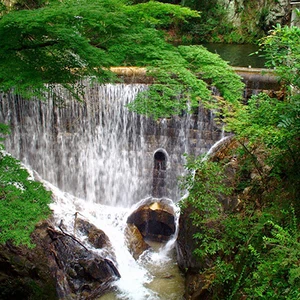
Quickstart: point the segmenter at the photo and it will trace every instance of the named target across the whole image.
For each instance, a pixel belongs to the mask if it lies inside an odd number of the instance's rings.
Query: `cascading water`
[[[206,152],[223,134],[213,123],[213,116],[200,107],[197,115],[155,121],[128,111],[125,105],[134,99],[137,93],[146,89],[146,85],[137,84],[93,85],[86,81],[85,99],[83,103],[71,100],[69,95],[57,88],[56,92],[66,101],[57,105],[55,97],[49,95],[49,102],[27,101],[11,95],[2,96],[0,102],[0,122],[10,124],[12,132],[5,142],[6,150],[38,173],[44,184],[53,191],[55,201],[52,205],[55,218],[63,221],[70,233],[74,228],[74,213],[79,213],[105,232],[109,237],[116,252],[117,264],[121,277],[116,283],[118,293],[102,297],[105,299],[181,299],[183,292],[183,281],[172,258],[172,249],[176,236],[158,251],[148,250],[135,262],[125,245],[123,232],[128,214],[132,211],[132,206],[152,195],[153,183],[154,154],[159,150],[167,156],[164,196],[178,202],[180,194],[176,178],[184,172],[184,153],[198,155]]]
[[[11,140],[7,140],[6,146],[8,151],[38,172],[42,178],[47,180],[61,189],[92,202],[114,205],[128,206],[150,193],[151,179],[145,174],[147,160],[143,157],[146,150],[143,135],[139,133],[144,125],[143,119],[133,114],[125,113],[124,104],[133,99],[137,92],[146,88],[141,85],[133,87],[121,85],[116,86],[106,85],[86,88],[86,103],[79,103],[75,101],[68,101],[68,95],[61,95],[67,101],[61,106],[55,106],[53,101],[41,102],[16,99],[8,99],[1,111],[9,118],[9,122],[12,126]]]
[[[44,185],[53,192],[55,201],[51,206],[54,212],[55,219],[62,220],[68,232],[72,233],[74,229],[74,214],[79,212],[80,216],[87,219],[92,223],[103,230],[109,237],[116,255],[117,267],[121,277],[115,284],[117,291],[98,298],[102,300],[114,300],[118,299],[135,300],[159,300],[177,300],[181,299],[184,292],[184,283],[174,259],[173,246],[175,239],[175,235],[170,241],[164,245],[160,245],[159,249],[153,250],[153,248],[144,252],[142,256],[136,261],[127,250],[123,232],[126,225],[126,220],[132,209],[108,206],[96,203],[88,203],[84,200],[63,192],[48,182],[43,180]],[[178,212],[176,222],[178,222]],[[137,202],[136,206],[140,205]]]

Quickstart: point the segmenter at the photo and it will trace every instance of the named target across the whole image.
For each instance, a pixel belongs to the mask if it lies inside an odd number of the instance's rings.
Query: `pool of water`
[[[210,52],[219,54],[223,60],[227,61],[232,66],[248,67],[250,66],[254,68],[265,68],[265,59],[259,55],[253,54],[260,48],[256,45],[250,44],[231,44],[211,43],[203,44],[203,46],[207,48]]]

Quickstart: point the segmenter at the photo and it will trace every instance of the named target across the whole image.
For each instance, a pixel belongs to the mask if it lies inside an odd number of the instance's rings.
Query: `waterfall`
[[[85,81],[85,97],[82,103],[71,99],[70,95],[57,88],[56,92],[66,101],[57,104],[57,98],[49,95],[49,102],[23,100],[10,94],[0,100],[0,122],[11,125],[12,133],[6,140],[5,144],[7,151],[38,172],[41,177],[64,191],[94,203],[108,204],[114,206],[129,207],[141,199],[152,195],[152,177],[154,162],[153,156],[157,149],[163,149],[168,155],[165,183],[166,187],[164,196],[173,199],[176,203],[180,198],[180,194],[177,184],[177,178],[183,173],[184,153],[198,155],[204,153],[218,140],[222,133],[214,124],[210,113],[200,108],[197,116],[192,117],[188,115],[155,121],[149,118],[139,116],[127,110],[126,104],[134,99],[137,93],[146,89],[147,85],[138,84],[96,85],[92,86],[89,82]]]
[[[106,86],[86,87],[86,96],[83,103],[70,100],[70,95],[61,95],[66,101],[59,106],[55,106],[55,99],[46,102],[36,101],[28,101],[10,97],[3,105],[2,110],[4,121],[8,121],[12,126],[12,134],[5,145],[8,151],[38,172],[42,178],[57,186],[62,190],[92,202],[105,204],[126,206],[150,193],[151,181],[151,176],[146,176],[146,161],[143,156],[146,151],[146,146],[139,131],[143,130],[144,120],[133,114],[125,112],[124,104],[132,100],[138,92],[146,87],[142,85],[131,87],[122,84],[117,86],[107,85]]]
[[[181,196],[177,178],[184,173],[185,152],[196,156],[205,153],[222,135],[222,130],[213,123],[213,114],[200,106],[197,114],[159,120],[143,117],[127,110],[126,104],[133,101],[138,92],[148,89],[146,84],[121,84],[93,85],[86,79],[84,102],[74,101],[69,94],[57,86],[54,95],[50,94],[48,101],[28,101],[12,95],[0,95],[0,122],[11,125],[11,135],[5,139],[6,150],[34,170],[46,187],[53,192],[54,201],[51,205],[56,221],[63,220],[68,232],[72,233],[74,226],[74,214],[78,213],[103,230],[109,237],[116,252],[117,264],[121,277],[115,284],[118,292],[102,299],[113,299],[140,300],[149,299],[176,300],[181,299],[184,287],[183,279],[175,268],[172,251],[176,239],[177,229],[174,238],[154,252],[153,247],[145,252],[137,261],[133,259],[125,245],[123,233],[127,217],[138,204],[153,193],[153,178],[155,163],[159,166],[159,172],[163,171],[163,196],[177,203]]]

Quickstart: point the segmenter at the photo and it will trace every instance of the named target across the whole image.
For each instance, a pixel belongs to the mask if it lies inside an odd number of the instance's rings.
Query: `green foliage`
[[[219,165],[215,163],[206,160],[200,157],[196,159],[191,157],[187,157],[186,170],[187,168],[188,174],[183,179],[181,184],[183,189],[188,189],[189,193],[188,197],[181,203],[181,208],[185,208],[188,204],[192,204],[195,209],[194,213],[192,213],[191,218],[197,223],[202,221],[204,215],[209,215],[210,218],[213,219],[217,216],[221,206],[218,200],[219,194],[226,191],[222,185],[218,186],[216,183],[221,183],[224,179]]]
[[[272,30],[268,36],[261,40],[260,44],[263,55],[267,61],[266,66],[272,68],[276,68],[276,72],[284,82],[287,86],[288,89],[290,84],[295,88],[300,88],[299,70],[300,68],[300,56],[299,52],[300,28],[294,26],[290,27],[285,26],[283,27],[278,24],[273,30]],[[288,91],[292,92],[291,90]]]
[[[229,65],[217,55],[209,52],[203,47],[193,46],[180,46],[179,50],[181,54],[186,60],[189,64],[188,67],[202,79],[207,80],[211,85],[216,87],[227,102],[237,105],[241,99],[242,93],[244,86],[241,81],[241,77],[237,75]]]
[[[20,164],[21,163],[0,149],[0,243],[2,244],[9,240],[17,245],[22,244],[31,247],[33,246],[30,239],[30,235],[33,231],[37,222],[45,218],[50,214],[50,210],[49,206],[51,199],[51,193],[45,190],[42,184],[31,179],[28,173]],[[4,125],[0,125],[0,133],[5,135],[8,131],[8,127]]]
[[[188,19],[195,18],[199,18],[199,14],[195,11],[192,11],[188,8],[170,4],[165,3],[165,4],[158,2],[152,1],[148,2],[127,7],[134,12],[136,17],[144,23],[147,22],[153,26],[160,26],[157,28],[168,28],[171,26],[177,25],[180,23],[185,24],[183,23],[188,23]]]
[[[30,179],[27,171],[21,167],[19,162],[9,155],[1,153],[0,156],[0,184],[1,188],[0,197],[0,243],[4,243],[9,240],[13,241],[16,245],[21,244],[32,246],[30,239],[30,235],[34,229],[37,222],[45,218],[50,214],[50,210],[48,206],[51,200],[51,194],[45,190],[42,184]]]
[[[7,8],[3,2],[1,0],[0,5],[0,16],[6,12],[7,10]]]
[[[196,254],[199,260],[205,260],[205,256],[217,254],[224,246],[219,238],[220,228],[220,221],[219,216],[223,210],[220,202],[220,198],[228,195],[233,191],[225,185],[225,179],[223,167],[217,163],[209,161],[204,158],[199,157],[195,159],[188,157],[186,167],[188,174],[182,178],[182,188],[189,191],[188,197],[181,201],[180,206],[182,210],[192,206],[193,210],[189,217],[193,220],[193,224],[200,230],[192,237],[197,240],[199,245],[194,253]]]
[[[285,94],[285,98],[279,101],[277,98],[270,98],[267,94],[262,93],[252,98],[247,105],[238,109],[236,114],[232,119],[228,121],[229,128],[235,132],[240,140],[246,140],[249,153],[253,153],[259,143],[260,152],[263,152],[264,164],[268,166],[266,176],[286,176],[289,180],[289,186],[292,188],[299,185],[299,167],[300,163],[299,158],[300,110],[300,78],[299,74],[300,64],[300,29],[295,27],[282,27],[278,25],[270,35],[261,41],[261,46],[265,54],[268,67],[274,67],[276,73],[279,77],[282,83]],[[299,192],[294,189],[295,196],[299,196]]]
[[[6,92],[11,89],[15,92],[29,98],[34,95],[42,96],[44,91],[51,88],[52,84],[59,83],[79,97],[81,92],[77,84],[80,79],[86,76],[94,77],[101,82],[113,82],[115,76],[108,69],[112,66],[128,65],[143,66],[154,60],[163,60],[162,55],[167,51],[177,52],[175,48],[165,42],[163,32],[156,29],[182,22],[191,17],[198,17],[197,13],[186,8],[152,1],[148,3],[129,6],[122,1],[114,0],[90,0],[86,1],[78,0],[75,6],[73,1],[53,2],[41,8],[32,10],[11,11],[0,18],[0,38],[1,42],[0,55],[0,90]]]
[[[219,211],[219,216],[212,221],[209,214],[202,215],[201,219],[192,217],[198,229],[198,233],[194,235],[198,245],[194,252],[200,262],[210,261],[210,270],[214,275],[209,290],[213,299],[241,299],[244,295],[248,299],[299,299],[300,283],[299,278],[300,274],[299,263],[299,244],[298,222],[287,222],[287,220],[294,220],[293,210],[281,212],[278,204],[260,211],[249,208],[242,214],[230,213],[225,214]],[[207,270],[200,270],[205,274]]]
[[[182,28],[181,34],[187,35],[189,37],[189,42],[198,43],[209,42],[220,43],[256,43],[258,38],[264,36],[264,33],[271,28],[266,28],[266,21],[265,14],[266,8],[269,8],[269,3],[265,2],[265,6],[261,7],[260,4],[251,5],[254,1],[249,2],[241,1],[235,1],[232,3],[230,8],[223,3],[217,0],[209,1],[204,0],[196,1],[181,1],[182,5],[195,9],[201,12],[201,18],[192,20]],[[231,13],[235,13],[235,18],[241,19],[241,24],[236,25],[229,14],[229,12],[234,9]]]
[[[217,87],[224,99],[233,105],[238,105],[241,98],[243,85],[240,78],[227,63],[222,60],[217,54],[210,53],[203,46],[180,46],[174,51],[161,51],[161,57],[148,62],[149,67],[148,74],[154,77],[155,81],[146,92],[139,94],[135,101],[128,106],[130,109],[142,114],[150,115],[154,118],[167,117],[185,112],[192,112],[199,106],[199,102],[210,108],[216,108],[220,109],[220,101],[217,102],[210,85]]]
[[[195,210],[191,217],[197,224],[204,219],[204,215],[213,220],[218,216],[221,208],[221,204],[218,200],[221,195],[227,195],[231,193],[231,189],[224,184],[225,179],[223,167],[217,163],[208,160],[202,157],[195,158],[187,156],[186,170],[188,171],[188,175],[184,176],[182,179],[181,185],[183,190],[188,189],[189,193],[188,197],[180,204],[183,209],[190,204],[195,208]]]
[[[268,299],[299,299],[300,295],[300,279],[299,254],[300,247],[298,230],[293,230],[290,228],[284,228],[270,221],[266,225],[270,226],[270,236],[263,236],[263,247],[268,250],[266,255],[261,255],[261,253],[257,253],[258,259],[258,266],[248,279],[247,283],[249,287],[244,290],[248,293],[251,294],[253,298]],[[253,251],[257,252],[254,248]]]
[[[251,98],[245,106],[233,103],[233,112],[224,116],[229,130],[233,131],[240,146],[235,153],[237,164],[234,180],[234,192],[231,197],[239,195],[240,205],[236,211],[224,211],[220,208],[214,210],[213,220],[210,213],[206,214],[200,209],[204,206],[215,208],[218,197],[211,197],[210,192],[202,193],[208,185],[208,191],[227,190],[219,176],[225,176],[220,166],[206,177],[196,176],[204,171],[202,165],[192,165],[196,175],[189,178],[189,197],[183,202],[193,213],[191,217],[198,231],[194,236],[198,243],[195,253],[201,262],[210,261],[209,269],[203,269],[203,274],[212,273],[214,278],[209,289],[213,299],[300,299],[300,282],[299,253],[300,249],[299,220],[300,215],[299,194],[300,175],[299,112],[299,60],[300,48],[299,29],[277,26],[269,37],[262,40],[262,47],[268,60],[268,66],[274,67],[283,84],[285,95],[283,99],[279,100],[263,93]],[[232,103],[225,102],[228,106],[232,108]],[[210,169],[210,164],[204,167]]]
[[[195,1],[187,0],[189,1],[181,1],[181,4],[201,12],[201,19],[194,19],[190,22],[182,27],[182,33],[186,34],[191,36],[191,40],[195,43],[208,42],[222,42],[224,35],[228,35],[230,23],[226,19],[226,10],[222,4],[218,0],[206,1],[205,0]]]
[[[274,98],[270,98],[267,94],[259,94],[258,96],[254,96],[248,101],[248,105],[240,108],[235,116],[228,124],[229,128],[235,132],[240,140],[247,139],[247,146],[251,152],[252,147],[256,147],[258,143],[263,144],[265,147],[264,151],[268,151],[269,156],[267,154],[265,164],[272,164],[276,154],[272,151],[276,149],[281,153],[280,149],[283,150],[288,148],[288,140],[291,140],[291,131],[279,125],[282,121],[282,117],[285,112],[287,107],[286,103]]]
[[[109,67],[126,65],[148,66],[148,75],[155,78],[154,84],[145,92],[140,94],[134,103],[129,105],[131,110],[157,118],[180,114],[184,111],[191,112],[198,106],[200,100],[208,105],[216,105],[209,86],[214,84],[226,100],[233,102],[240,100],[242,85],[240,79],[227,64],[215,54],[209,53],[204,47],[186,46],[176,47],[166,42],[164,29],[184,25],[189,19],[198,18],[200,14],[185,7],[152,1],[131,6],[120,0],[78,0],[74,6],[73,1],[53,2],[39,9],[15,11],[9,12],[0,19],[0,89],[5,92],[10,90],[29,98],[35,95],[40,97],[55,84],[60,84],[72,92],[74,96],[80,99],[82,88],[78,83],[81,78],[88,76],[103,83],[116,81],[114,74],[109,71]]]
[[[253,1],[230,1],[224,5],[224,1],[214,0],[209,1],[205,0],[161,0],[159,2],[177,4],[200,12],[201,18],[191,18],[188,22],[180,23],[180,26],[168,28],[170,40],[176,43],[187,44],[200,44],[204,42],[225,43],[251,43],[256,44],[258,39],[266,35],[273,25],[273,17],[269,7],[274,7],[274,0],[267,0],[263,2]],[[149,0],[133,0],[128,3],[142,3],[149,2]]]

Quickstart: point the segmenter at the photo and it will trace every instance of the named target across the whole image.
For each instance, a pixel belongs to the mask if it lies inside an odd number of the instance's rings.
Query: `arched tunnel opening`
[[[154,170],[166,170],[166,154],[162,151],[158,150],[160,151],[156,151],[154,155]]]
[[[167,156],[164,150],[159,150],[154,153],[153,178],[153,184],[152,195],[153,197],[160,198],[166,196],[166,178],[167,160]]]

